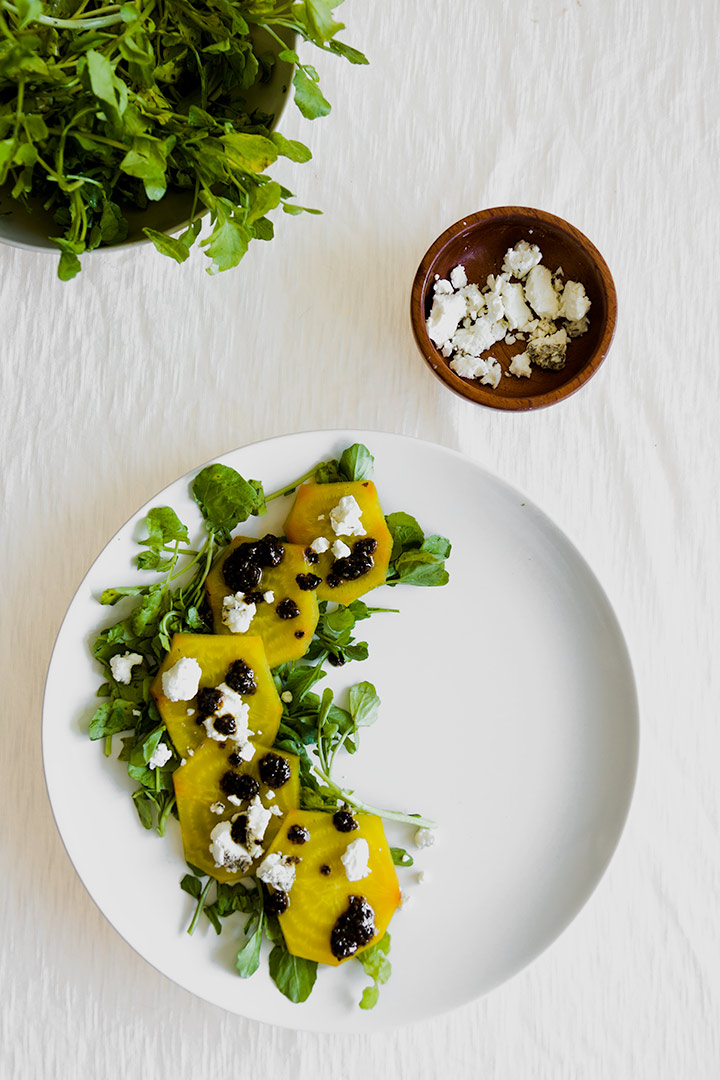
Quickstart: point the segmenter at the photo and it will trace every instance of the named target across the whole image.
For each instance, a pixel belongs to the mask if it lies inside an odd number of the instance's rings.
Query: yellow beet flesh
[[[254,743],[256,751],[252,760],[235,768],[228,762],[230,743],[224,750],[213,740],[208,740],[174,772],[173,777],[185,857],[187,861],[221,882],[235,882],[244,875],[216,866],[210,851],[210,834],[218,823],[232,818],[247,808],[247,801],[238,806],[230,803],[220,785],[221,777],[229,771],[254,777],[260,784],[259,796],[265,807],[278,806],[284,814],[299,805],[299,774],[297,757],[279,750],[271,751],[286,760],[290,766],[292,776],[285,784],[274,790],[275,798],[270,800],[266,797],[270,789],[259,780],[259,761],[269,750],[268,746]],[[263,844],[266,848],[285,820],[274,815],[269,821]],[[222,804],[223,810],[218,815],[209,808],[216,804]]]
[[[400,891],[392,858],[385,836],[381,819],[373,815],[361,814],[355,816],[359,827],[348,833],[341,833],[334,827],[332,814],[319,811],[293,810],[287,815],[269,851],[298,858],[295,881],[289,893],[289,906],[279,919],[288,950],[294,955],[334,966],[342,962],[333,955],[330,945],[331,934],[337,920],[347,908],[351,896],[363,896],[374,910],[377,934],[365,946],[358,949],[356,955],[382,938],[400,901]],[[372,872],[364,879],[354,882],[348,881],[341,858],[350,843],[360,838],[367,839],[370,852],[369,863]],[[288,830],[295,825],[303,826],[311,836],[305,844],[295,844],[288,839]],[[320,871],[323,865],[331,869],[327,876]]]
[[[262,639],[270,668],[302,657],[308,649],[319,618],[318,602],[314,591],[301,591],[295,577],[308,571],[302,548],[293,544],[283,543],[285,555],[278,567],[263,569],[259,591],[274,591],[273,603],[260,603],[250,625],[249,634],[258,636]],[[224,562],[240,544],[248,542],[251,538],[239,537],[233,540],[206,579],[206,589],[213,617],[213,628],[217,635],[230,635],[232,631],[222,622],[223,600],[231,591],[224,580],[222,570]],[[283,619],[276,613],[277,604],[289,597],[301,611],[297,618]],[[241,640],[245,634],[231,634]]]
[[[324,579],[315,592],[319,601],[333,601],[345,605],[385,582],[392,550],[392,538],[387,526],[374,484],[368,480],[353,482],[322,484],[306,483],[298,489],[294,505],[285,523],[285,533],[292,542],[306,548],[318,537],[325,537],[331,546],[338,538],[352,550],[353,544],[361,537],[336,535],[330,521],[330,513],[344,496],[352,496],[360,506],[362,524],[368,537],[375,539],[377,543],[372,569],[355,580],[344,581],[332,589],[325,581],[336,558],[330,550],[320,554],[316,564],[306,568]]]
[[[151,687],[151,693],[176,749],[181,757],[186,757],[189,750],[199,747],[206,737],[205,728],[197,723],[196,700],[172,702],[167,699],[162,688],[162,675],[183,657],[196,659],[202,671],[199,688],[216,687],[224,681],[229,667],[235,660],[243,660],[252,668],[257,686],[255,693],[242,696],[249,707],[249,725],[252,735],[270,745],[274,741],[280,722],[282,707],[270,670],[261,638],[247,635],[228,637],[224,635],[194,634],[182,632],[174,635],[168,652]]]

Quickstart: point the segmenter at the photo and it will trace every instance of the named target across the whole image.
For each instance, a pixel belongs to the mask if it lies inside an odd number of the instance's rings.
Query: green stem
[[[198,922],[204,908],[207,896],[214,879],[209,877],[208,880],[199,898],[194,915],[187,931],[189,935],[193,934]]]
[[[310,479],[316,474],[317,470],[328,462],[319,463],[292,483],[269,495],[265,496],[265,502],[267,503],[277,498],[292,494],[303,482]]]

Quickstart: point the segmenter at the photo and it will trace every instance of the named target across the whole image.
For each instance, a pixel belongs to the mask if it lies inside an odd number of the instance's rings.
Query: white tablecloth
[[[254,246],[241,269],[211,279],[199,254],[180,267],[145,247],[91,257],[78,280],[64,285],[55,278],[55,258],[0,248],[0,470],[4,491],[2,554],[3,811],[0,964],[0,1074],[7,1078],[271,1076],[280,1080],[469,1077],[593,1080],[711,1080],[720,1068],[719,678],[718,363],[713,335],[719,282],[717,8],[715,0],[399,0],[384,4],[352,1],[340,9],[350,28],[344,36],[369,54],[371,67],[353,67],[331,57],[318,62],[333,114],[312,124],[288,107],[281,129],[312,146],[313,162],[277,170],[303,203],[322,207],[325,216],[279,220],[274,243]],[[606,877],[576,921],[536,963],[483,1000],[427,1024],[370,1036],[299,1035],[235,1018],[175,987],[130,950],[93,906],[65,855],[47,804],[40,758],[40,702],[49,655],[62,615],[89,563],[132,511],[177,475],[237,445],[285,432],[347,425],[417,435],[463,451],[526,492],[558,522],[590,561],[616,607],[633,657],[641,703],[641,768],[628,826]],[[407,318],[410,284],[419,259],[439,231],[469,211],[506,203],[538,206],[569,219],[598,245],[613,272],[621,304],[618,330],[607,364],[577,396],[544,412],[517,416],[481,409],[451,396],[423,365]]]

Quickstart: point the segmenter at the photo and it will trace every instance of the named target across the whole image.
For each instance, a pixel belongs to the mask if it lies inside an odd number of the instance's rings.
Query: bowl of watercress
[[[200,235],[202,216],[209,215],[209,229],[201,241],[212,274],[238,265],[253,239],[271,240],[274,229],[268,214],[279,207],[292,216],[308,210],[294,202],[292,192],[269,177],[268,170],[280,155],[302,164],[312,156],[304,144],[284,138],[275,128],[290,92],[304,117],[312,120],[330,112],[314,67],[301,61],[295,47],[300,38],[353,63],[367,63],[364,55],[335,38],[344,25],[333,18],[333,0],[309,0],[293,4],[278,0],[139,0],[111,5],[101,0],[0,0],[0,241],[33,250],[59,252],[58,276],[67,281],[81,270],[81,254],[150,240],[161,253],[183,263]]]

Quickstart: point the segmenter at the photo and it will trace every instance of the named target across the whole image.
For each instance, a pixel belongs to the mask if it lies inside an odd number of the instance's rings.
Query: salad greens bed
[[[188,528],[170,507],[152,508],[145,519],[147,537],[139,541],[138,569],[159,574],[151,583],[105,589],[99,600],[104,606],[127,602],[124,617],[98,635],[92,651],[106,673],[97,695],[104,699],[90,721],[89,738],[103,741],[106,755],[112,755],[113,736],[123,734],[119,759],[127,763],[129,778],[137,784],[132,796],[142,825],[163,835],[169,815],[177,817],[172,774],[181,762],[176,752],[164,766],[151,769],[147,765],[161,739],[173,747],[149,689],[175,632],[210,633],[213,627],[204,600],[204,584],[211,567],[229,543],[234,528],[251,517],[261,517],[272,500],[291,494],[309,478],[321,483],[371,479],[375,461],[366,447],[356,443],[335,459],[322,462],[282,489],[267,495],[259,481],[246,479],[224,464],[210,464],[195,477],[190,488],[204,518],[205,532],[201,545],[192,547]],[[360,729],[376,722],[381,702],[373,685],[365,680],[350,687],[346,707],[338,706],[329,687],[319,696],[314,689],[326,675],[325,662],[336,666],[368,658],[368,644],[355,638],[356,625],[374,615],[397,610],[369,607],[359,599],[346,606],[322,603],[320,619],[308,653],[300,660],[280,665],[272,672],[284,707],[275,745],[300,757],[301,807],[333,811],[343,805],[422,828],[435,824],[419,815],[373,808],[333,780],[333,766],[340,749],[353,755],[358,749]],[[274,945],[269,956],[269,973],[283,994],[294,1002],[306,1001],[315,983],[318,964],[289,954],[277,918],[264,912],[262,891],[256,882],[219,883],[192,865],[180,885],[197,902],[188,933],[205,917],[220,934],[225,918],[237,912],[249,915],[235,967],[244,979],[257,971],[264,936]],[[408,513],[392,513],[385,518],[394,540],[387,585],[442,586],[450,579],[444,564],[452,549],[448,540],[437,535],[425,536],[419,523]],[[360,1007],[373,1008],[381,986],[390,975],[389,934],[355,958],[374,982],[364,990]],[[143,666],[134,668],[130,684],[118,684],[112,676],[110,658],[127,650],[143,655]],[[390,848],[396,865],[412,866],[412,857],[402,848]]]
[[[274,117],[252,108],[252,91],[269,80],[277,59],[296,65],[293,81],[295,102],[306,119],[327,115],[331,107],[320,90],[318,73],[286,43],[297,36],[356,65],[368,63],[362,53],[336,39],[343,26],[332,13],[342,0],[135,0],[111,4],[101,0],[0,0],[0,185],[29,210],[31,198],[50,210],[58,232],[49,238],[60,250],[59,277],[67,281],[81,270],[79,255],[100,246],[124,241],[128,234],[127,209],[142,211],[171,191],[186,192],[189,223],[178,239],[146,227],[143,231],[161,253],[183,263],[200,234],[202,213],[209,210],[211,233],[199,243],[211,261],[210,274],[237,266],[253,239],[272,240],[274,227],[267,215],[281,204],[287,214],[298,214],[309,209],[292,202],[292,192],[269,177],[266,170],[280,155],[300,164],[311,159],[309,148],[270,130]]]

